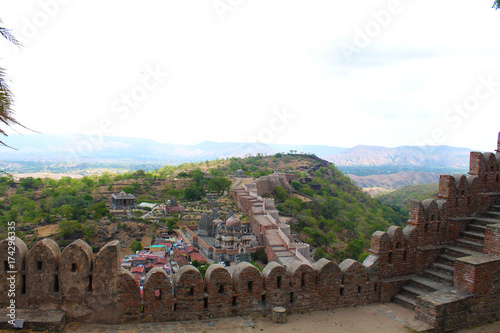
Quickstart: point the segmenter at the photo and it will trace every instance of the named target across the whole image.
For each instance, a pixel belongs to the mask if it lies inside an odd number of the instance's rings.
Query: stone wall
[[[311,266],[297,260],[287,267],[274,262],[269,263],[261,273],[251,264],[244,262],[237,265],[231,274],[223,265],[213,264],[208,268],[204,280],[196,268],[190,265],[183,266],[177,274],[169,275],[161,268],[153,268],[146,277],[142,296],[137,281],[132,274],[119,266],[120,250],[118,241],[110,242],[94,256],[88,244],[81,240],[77,240],[64,249],[63,254],[51,239],[40,240],[29,252],[22,240],[16,237],[15,242],[19,250],[18,263],[26,262],[26,268],[19,267],[19,276],[26,276],[26,286],[16,285],[16,304],[22,308],[47,310],[58,309],[65,311],[68,317],[81,321],[111,324],[124,322],[186,320],[262,312],[269,312],[273,306],[284,306],[291,312],[325,309],[376,302],[380,299],[373,293],[379,280],[372,272],[377,270],[350,259],[338,265],[324,258]],[[0,278],[5,282],[7,273],[4,266]],[[6,306],[9,298],[1,296],[2,306]],[[5,239],[0,245],[3,249],[9,243]]]

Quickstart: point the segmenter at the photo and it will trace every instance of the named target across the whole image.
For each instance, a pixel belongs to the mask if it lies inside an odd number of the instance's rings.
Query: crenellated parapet
[[[145,279],[142,294],[138,282],[130,272],[117,266],[120,248],[117,241],[110,242],[94,256],[88,244],[81,240],[75,241],[60,252],[56,243],[49,239],[40,241],[28,251],[23,241],[17,238],[14,242],[18,251],[19,274],[16,301],[19,308],[44,310],[53,309],[64,310],[68,317],[81,321],[111,324],[127,322],[184,320],[244,314],[263,311],[268,312],[275,306],[284,306],[292,312],[301,312],[306,310],[329,309],[378,301],[377,293],[373,293],[380,279],[372,273],[378,271],[373,263],[368,266],[349,259],[338,265],[323,258],[312,266],[299,261],[291,261],[286,267],[275,262],[269,263],[261,273],[255,266],[245,262],[241,263],[229,270],[218,264],[211,265],[203,278],[197,268],[190,265],[184,266],[176,274],[170,275],[161,268],[151,268]],[[7,272],[3,266],[0,276],[4,282]],[[9,243],[3,240],[2,246]],[[1,297],[2,302],[8,297]],[[22,268],[23,261],[27,267]]]
[[[376,260],[379,271],[378,274],[380,278],[388,278],[410,274],[414,273],[416,269],[416,244],[417,227],[409,225],[403,230],[399,227],[393,226],[389,228],[387,232],[377,231],[372,235],[371,246],[369,251],[370,255],[367,259],[372,261]],[[373,256],[376,258],[369,258]]]

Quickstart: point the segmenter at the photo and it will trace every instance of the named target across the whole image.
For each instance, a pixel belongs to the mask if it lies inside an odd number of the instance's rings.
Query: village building
[[[237,170],[236,170],[234,174],[234,177],[238,178],[242,178],[246,177],[246,176],[245,172],[241,169]]]
[[[171,196],[173,197],[169,200],[168,200],[166,204],[161,206],[164,212],[165,213],[178,212],[182,212],[184,211],[184,207],[183,206],[178,204],[175,196]]]
[[[136,198],[134,195],[121,191],[120,193],[116,194],[112,194],[112,197],[111,208],[115,210],[122,209],[131,209],[136,207]]]

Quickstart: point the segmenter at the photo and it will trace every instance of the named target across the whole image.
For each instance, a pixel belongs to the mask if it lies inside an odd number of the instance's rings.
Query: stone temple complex
[[[249,218],[250,230],[268,255],[270,262],[261,272],[251,264],[243,262],[229,270],[218,264],[211,265],[203,278],[195,267],[188,264],[172,275],[157,267],[150,270],[144,282],[143,293],[133,275],[120,267],[120,241],[110,242],[94,255],[89,245],[80,239],[61,250],[52,239],[39,240],[30,250],[17,236],[0,242],[0,299],[1,315],[6,319],[7,307],[14,298],[19,319],[33,309],[84,322],[109,323],[185,320],[270,312],[274,306],[284,306],[289,313],[338,308],[380,302],[397,302],[414,310],[416,318],[438,331],[450,331],[500,319],[500,151],[500,140],[495,153],[471,152],[468,175],[441,175],[437,200],[411,201],[409,220],[405,229],[393,226],[386,231],[377,231],[372,235],[370,255],[361,263],[349,258],[338,264],[325,259],[310,263],[307,246],[295,242],[289,237],[287,227],[281,223],[272,203],[261,197],[275,186],[287,186],[287,175],[271,175],[234,189],[233,196],[238,206]],[[15,265],[11,268],[8,257],[9,250],[13,254]],[[198,235],[191,230],[192,239],[202,242]],[[226,220],[225,224],[236,226],[238,222]]]
[[[196,229],[188,228],[188,235],[195,246],[199,247],[203,254],[208,258],[217,261],[237,261],[237,255],[254,253],[258,247],[258,243],[256,237],[249,229],[248,225],[244,224],[231,212],[228,213],[226,221],[220,220],[218,210],[214,207],[211,213],[203,213]]]

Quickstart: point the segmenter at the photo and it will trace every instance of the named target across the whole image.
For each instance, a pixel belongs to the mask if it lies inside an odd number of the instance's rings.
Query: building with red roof
[[[145,269],[144,267],[140,266],[135,266],[137,267],[132,267],[130,271],[132,272],[130,273],[138,273],[143,274]]]

